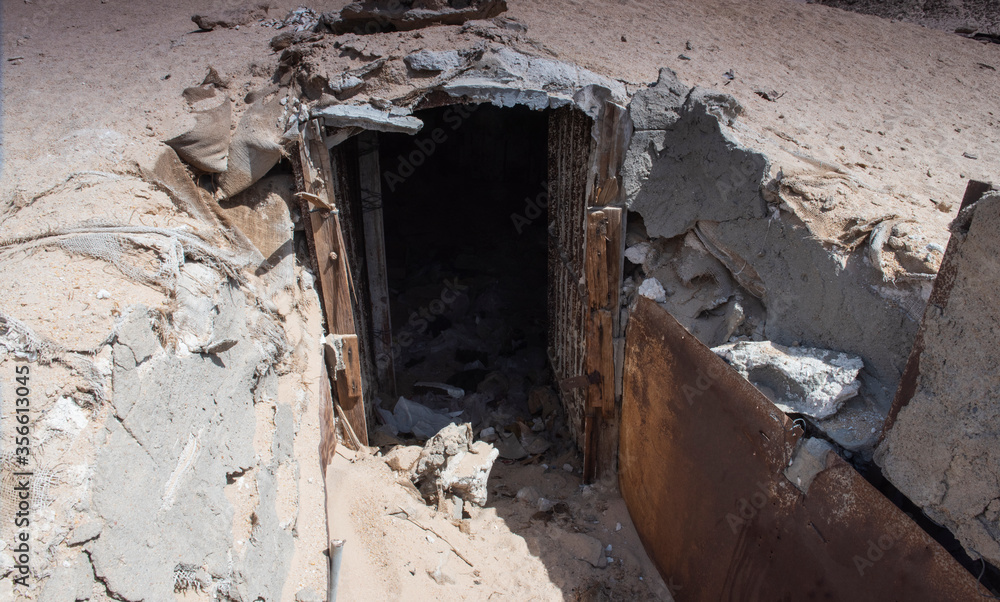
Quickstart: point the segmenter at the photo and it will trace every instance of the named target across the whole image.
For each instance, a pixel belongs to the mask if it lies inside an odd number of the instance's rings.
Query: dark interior
[[[478,430],[497,423],[497,411],[513,420],[532,421],[527,402],[532,390],[551,385],[546,352],[547,284],[547,113],[519,107],[502,109],[488,105],[457,105],[417,112],[425,125],[418,135],[380,134],[379,146],[384,226],[398,395],[440,411],[465,411],[461,418]],[[445,383],[463,389],[460,394],[413,384],[422,381]],[[391,409],[397,400],[382,400],[383,409]]]

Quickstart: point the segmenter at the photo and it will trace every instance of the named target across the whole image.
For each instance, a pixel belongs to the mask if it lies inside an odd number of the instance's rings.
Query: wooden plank
[[[331,334],[346,335],[356,334],[352,307],[352,284],[337,211],[324,210],[313,207],[308,212],[310,226],[307,230],[314,250],[320,294],[328,330]],[[328,207],[336,207],[332,192],[332,170],[328,152],[322,140],[317,122],[313,120],[307,128],[300,142],[303,181],[305,192],[319,197],[320,203]],[[348,384],[338,377],[336,389],[337,397],[336,401],[343,409],[354,430],[364,444],[368,444],[367,427],[360,376],[356,382]]]
[[[395,398],[395,378],[389,298],[388,276],[386,261],[377,133],[366,132],[358,136],[359,162],[359,179],[364,230],[365,259],[367,267],[376,369],[376,379],[380,391]]]
[[[321,364],[321,377],[319,385],[320,453],[321,465],[324,472],[332,462],[337,443],[331,384],[325,360]]]
[[[613,313],[617,311],[619,265],[618,250],[621,210],[616,208],[588,211],[587,226],[585,273],[588,295],[588,313],[586,321],[586,339],[585,372],[588,379],[584,452],[584,477],[588,481],[604,476],[615,463],[616,445],[609,445],[617,440],[617,436],[607,432],[609,423],[615,423],[616,411]],[[616,232],[610,232],[608,227],[616,227]],[[611,436],[611,441],[601,441]]]
[[[340,335],[341,345],[341,354],[344,365],[344,370],[340,371],[337,376],[338,388],[341,392],[351,397],[360,397],[362,393],[362,381],[360,367],[360,356],[357,335]]]

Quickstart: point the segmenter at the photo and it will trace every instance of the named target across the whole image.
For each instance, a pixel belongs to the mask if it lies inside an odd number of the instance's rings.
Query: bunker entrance
[[[395,392],[393,400],[381,394],[380,405],[403,419],[396,426],[420,438],[435,434],[438,423],[407,425],[403,405],[418,404],[436,412],[439,423],[458,418],[478,429],[520,421],[539,429],[558,407],[547,358],[548,187],[548,113],[520,107],[502,109],[487,105],[456,105],[416,112],[425,125],[418,135],[382,134],[378,136],[382,213]],[[413,416],[426,414],[422,408],[415,408]]]

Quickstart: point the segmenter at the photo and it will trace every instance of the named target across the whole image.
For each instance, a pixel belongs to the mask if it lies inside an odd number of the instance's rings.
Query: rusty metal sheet
[[[824,465],[804,494],[784,476],[802,433],[784,414],[656,304],[642,297],[630,320],[626,340],[624,396],[622,406],[619,479],[621,490],[642,542],[678,601],[866,600],[935,601],[978,599],[975,580],[937,543],[835,454],[826,454]]]

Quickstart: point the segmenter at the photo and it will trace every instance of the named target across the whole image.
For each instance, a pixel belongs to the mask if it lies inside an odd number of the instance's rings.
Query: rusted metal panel
[[[901,409],[907,405],[915,393],[920,372],[920,359],[924,350],[925,320],[922,320],[914,340],[912,348],[898,386],[887,418],[883,425],[879,440],[881,442],[894,424]],[[943,257],[941,266],[934,281],[924,314],[926,316],[928,311],[942,312],[946,308],[958,271],[957,259],[958,243],[952,236]],[[991,183],[969,180],[959,211],[978,201],[987,192],[993,189]]]
[[[584,259],[588,164],[591,154],[592,139],[591,134],[592,120],[576,108],[564,107],[551,112],[549,120],[548,166],[549,174],[549,296],[548,300],[549,344],[549,358],[557,382],[564,383],[560,394],[567,413],[571,434],[581,445],[584,440],[584,413],[586,382],[584,378],[586,295],[584,288]]]
[[[777,600],[978,600],[975,580],[939,545],[835,454],[826,454],[825,465],[804,494],[784,476],[802,433],[784,414],[656,304],[642,297],[629,321],[626,343],[624,393],[622,406],[619,479],[621,490],[642,542],[679,602],[694,600],[772,601]]]

